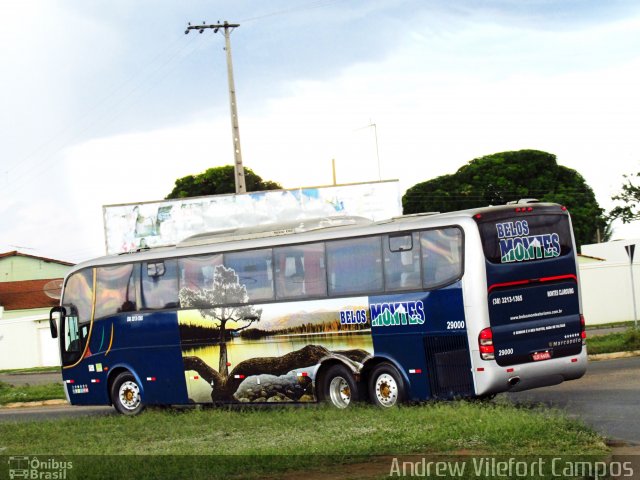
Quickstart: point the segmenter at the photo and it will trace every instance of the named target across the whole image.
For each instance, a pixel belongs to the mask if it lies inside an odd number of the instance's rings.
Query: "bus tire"
[[[353,375],[344,365],[336,364],[329,367],[322,377],[320,397],[323,401],[337,408],[346,408],[359,400],[359,393],[357,384]]]
[[[131,416],[139,414],[144,408],[140,386],[137,380],[129,371],[118,374],[113,383],[111,389],[111,400],[116,411],[122,414]]]
[[[384,362],[374,367],[369,376],[369,395],[370,399],[376,406],[389,408],[397,405],[405,400],[406,391],[404,379],[395,367],[391,363]]]

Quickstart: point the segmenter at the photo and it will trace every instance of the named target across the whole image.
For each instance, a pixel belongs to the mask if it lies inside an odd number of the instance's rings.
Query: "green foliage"
[[[280,478],[288,471],[287,478],[357,478],[344,472],[346,464],[357,463],[358,478],[389,478],[391,456],[418,455],[439,460],[445,455],[463,460],[486,455],[527,455],[580,456],[581,460],[599,459],[608,452],[603,437],[559,412],[538,407],[516,407],[497,403],[433,402],[423,405],[389,409],[361,406],[340,410],[318,406],[306,408],[234,408],[159,410],[149,408],[140,416],[105,415],[14,423],[0,422],[0,437],[5,455],[56,455],[73,462],[72,478],[95,479],[127,477],[139,479],[174,478],[247,479]],[[362,475],[362,467],[367,467],[367,475]],[[472,475],[463,478],[485,478]]]
[[[544,202],[558,203],[566,206],[571,214],[576,241],[578,245],[597,241],[597,233],[599,229],[602,241],[609,235],[608,222],[597,202],[593,191],[577,171],[557,164],[556,156],[546,152],[534,150],[521,150],[517,151],[497,153],[472,160],[458,170],[455,174],[445,175],[415,185],[408,190],[403,198],[403,208],[405,214],[434,211],[445,212],[500,204],[524,198],[535,198]]]
[[[516,450],[520,455],[569,454],[594,454],[607,452],[601,436],[557,411],[540,408],[517,408],[506,400],[491,402],[432,402],[419,406],[382,409],[367,405],[341,410],[319,406],[304,408],[269,408],[186,410],[148,410],[136,417],[104,416],[36,422],[23,422],[17,430],[14,425],[0,423],[0,435],[7,454],[16,455],[32,452],[60,455],[118,455],[128,451],[123,444],[123,438],[137,455],[198,455],[248,456],[279,455],[286,464],[294,455],[374,455],[420,453],[448,454],[464,449],[471,449],[484,454],[501,454]]]
[[[635,174],[624,175],[625,183],[623,184],[621,193],[612,197],[613,201],[623,202],[623,204],[615,207],[609,212],[609,216],[610,220],[621,219],[625,224],[640,219],[640,187],[633,184],[633,179],[640,180],[640,172]]]
[[[640,329],[630,328],[624,332],[617,332],[609,334],[595,336],[591,337],[587,336],[587,348],[589,354],[594,354],[620,352],[640,350]]]
[[[64,389],[63,385],[59,383],[40,385],[25,385],[15,386],[0,382],[0,405],[16,402],[25,402],[65,398]]]
[[[210,168],[204,172],[196,175],[188,175],[176,180],[173,190],[167,195],[166,199],[172,199],[211,195],[228,194],[235,193],[235,175],[234,166],[228,165],[226,166]],[[276,182],[264,180],[250,169],[245,167],[245,180],[247,192],[283,189],[282,186]]]

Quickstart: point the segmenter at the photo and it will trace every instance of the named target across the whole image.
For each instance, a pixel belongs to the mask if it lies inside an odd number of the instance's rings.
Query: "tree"
[[[621,219],[623,223],[629,223],[636,220],[640,220],[640,187],[633,184],[633,179],[640,180],[640,172],[635,174],[625,175],[624,174],[625,182],[622,186],[622,192],[612,197],[612,200],[625,203],[613,208],[609,213],[609,219],[612,221],[616,219]]]
[[[196,175],[188,175],[176,180],[173,190],[167,195],[166,199],[173,199],[209,195],[228,194],[235,193],[235,168],[231,165],[226,166],[210,168],[204,172]],[[272,181],[265,181],[250,169],[245,167],[245,183],[247,192],[255,191],[274,190],[282,189],[281,185]]]
[[[571,213],[576,243],[580,245],[597,241],[599,234],[601,239],[606,239],[609,234],[609,224],[595,198],[593,191],[577,171],[557,164],[556,156],[546,152],[534,150],[519,150],[521,151],[501,152],[475,159],[462,167],[454,174],[445,175],[415,185],[408,190],[403,198],[403,209],[405,214],[434,211],[445,212],[499,204],[524,198],[535,198],[541,201],[558,203],[566,206]]]
[[[180,306],[197,308],[203,318],[212,320],[219,331],[219,365],[218,372],[224,377],[228,376],[227,336],[245,329],[254,322],[259,321],[262,311],[247,303],[249,299],[245,285],[240,285],[238,276],[233,269],[229,269],[221,265],[215,266],[212,288],[192,289],[185,287],[179,291]],[[243,325],[235,328],[227,328],[227,322]],[[213,305],[232,305],[230,306],[213,307]]]

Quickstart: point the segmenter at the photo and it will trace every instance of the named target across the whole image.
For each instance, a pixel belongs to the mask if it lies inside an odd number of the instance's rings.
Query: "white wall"
[[[39,342],[40,366],[61,366],[59,347],[59,339],[52,339],[48,318],[44,321],[37,321],[37,329]]]
[[[634,258],[633,271],[635,287],[635,297],[640,315],[640,240],[631,239],[581,246],[581,254],[600,258],[606,261],[579,263],[583,308],[586,324],[598,324],[634,320],[634,312],[631,282],[631,270],[628,255],[624,246],[636,244]]]
[[[57,343],[57,340],[50,337],[48,319],[41,316],[26,317],[10,319],[4,319],[0,321],[0,369],[10,369],[60,365]]]
[[[634,315],[630,268],[629,263],[609,262],[601,262],[597,263],[587,263],[579,265],[583,311],[587,325],[634,320]],[[634,264],[634,270],[635,292],[638,311],[640,312],[640,264]]]
[[[620,240],[618,241],[606,242],[597,244],[583,245],[580,250],[582,254],[601,258],[611,262],[620,263],[629,262],[629,258],[625,248],[625,246],[636,244],[637,246],[634,255],[634,262],[640,260],[640,240]]]

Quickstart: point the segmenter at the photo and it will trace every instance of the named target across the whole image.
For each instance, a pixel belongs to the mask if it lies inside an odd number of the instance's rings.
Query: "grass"
[[[608,452],[603,439],[591,430],[556,411],[539,408],[524,408],[498,402],[434,402],[422,405],[387,410],[364,406],[343,411],[323,407],[250,409],[240,408],[148,410],[138,417],[108,416],[0,424],[0,455],[45,455],[74,462],[71,478],[109,478],[134,475],[138,478],[265,478],[277,478],[287,472],[313,479],[315,472],[335,472],[335,478],[350,462],[379,468],[375,478],[389,477],[389,461],[382,456],[430,455],[435,459],[493,455],[527,457],[600,458]],[[0,382],[0,404],[59,398],[65,398],[62,384],[13,386]],[[640,349],[640,332],[631,328],[627,331],[586,338],[590,354]],[[1,373],[58,372],[59,368],[8,370]]]
[[[609,323],[601,324],[586,325],[586,330],[592,330],[609,328],[624,327],[634,327],[634,321],[619,321],[617,322],[613,322]]]
[[[616,352],[640,350],[640,329],[630,328],[623,332],[617,332],[604,335],[600,335],[591,337],[587,336],[587,348],[589,354],[611,353]]]
[[[0,405],[17,402],[24,402],[57,399],[64,399],[65,395],[62,383],[57,383],[38,385],[29,385],[15,386],[0,382]]]
[[[389,409],[361,406],[343,411],[324,407],[299,408],[150,410],[137,417],[110,416],[34,422],[15,424],[0,423],[0,449],[4,455],[70,455],[79,466],[110,465],[109,475],[135,471],[137,478],[174,477],[184,478],[204,473],[192,470],[200,464],[210,478],[258,478],[286,470],[305,471],[312,467],[325,469],[352,462],[367,462],[376,456],[418,454],[458,456],[471,453],[478,455],[575,455],[602,455],[608,451],[602,438],[591,430],[556,411],[534,408],[520,408],[504,403],[459,401]],[[162,465],[160,472],[150,465]],[[121,456],[134,453],[137,457]],[[147,460],[140,456],[153,456]]]

